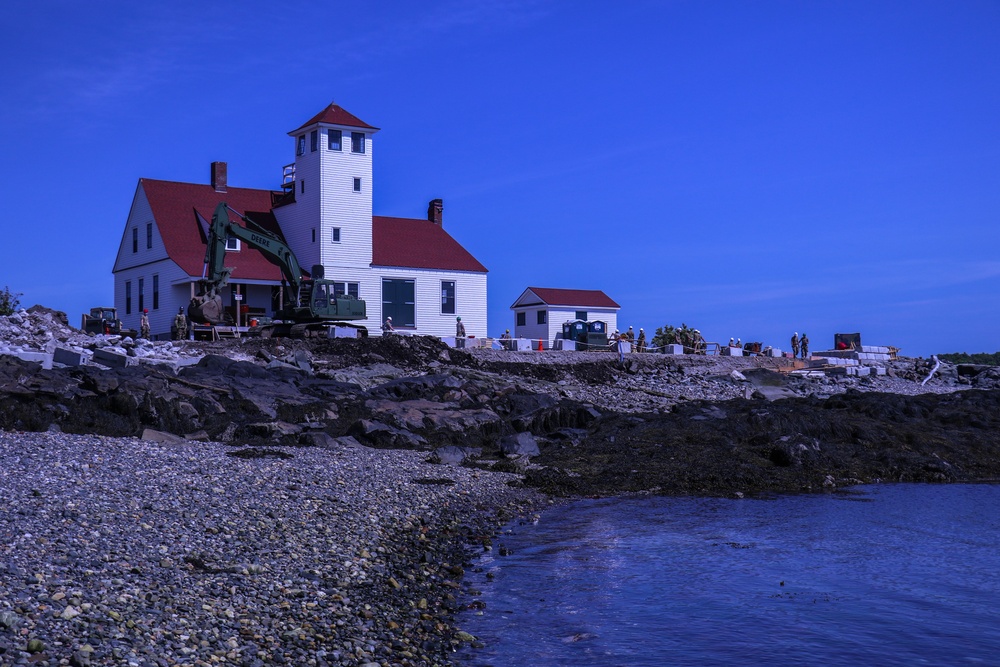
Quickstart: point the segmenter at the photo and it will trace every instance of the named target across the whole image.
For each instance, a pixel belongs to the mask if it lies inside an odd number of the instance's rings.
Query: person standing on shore
[[[181,307],[175,317],[175,326],[177,334],[177,340],[186,340],[188,336],[188,326],[183,307]]]
[[[800,344],[797,332],[794,332],[790,342],[793,354],[793,358],[797,358],[799,354],[799,346]]]
[[[460,316],[456,318],[456,338],[466,338],[466,331],[464,325],[461,320],[462,319]]]
[[[148,315],[148,309],[144,309],[141,316],[140,321],[140,337],[145,339],[149,339],[150,335],[150,327]]]
[[[390,335],[395,331],[392,324],[392,320],[391,316],[387,316],[382,326],[383,335]]]
[[[646,350],[646,336],[643,328],[640,328],[638,337],[637,342],[637,351],[640,353],[644,353]]]
[[[630,325],[626,333],[626,337],[629,343],[630,348],[630,352],[635,352],[635,344],[634,346],[635,338],[635,334],[632,326]]]
[[[808,349],[809,341],[806,333],[804,332],[800,340],[802,359],[809,359],[809,354]]]

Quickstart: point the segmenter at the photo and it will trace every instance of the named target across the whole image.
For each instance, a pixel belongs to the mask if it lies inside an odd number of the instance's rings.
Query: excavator
[[[208,233],[205,277],[199,281],[199,294],[192,299],[187,310],[191,323],[206,323],[214,326],[227,323],[220,291],[228,284],[233,268],[224,266],[227,241],[230,237],[238,239],[261,252],[269,261],[279,267],[283,276],[284,306],[273,322],[250,329],[264,338],[276,337],[302,338],[328,335],[329,327],[348,327],[354,329],[358,337],[367,337],[368,331],[363,325],[350,323],[366,319],[366,306],[365,301],[335,291],[336,282],[325,279],[323,265],[313,265],[310,278],[305,278],[297,260],[289,247],[276,235],[230,207],[225,202],[217,204]],[[246,227],[233,223],[230,219],[230,212],[243,221]]]

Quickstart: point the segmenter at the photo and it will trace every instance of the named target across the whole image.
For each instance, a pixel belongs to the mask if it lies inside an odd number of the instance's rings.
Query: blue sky
[[[40,303],[67,312],[74,324],[86,308],[112,301],[111,267],[139,177],[206,183],[211,160],[227,161],[231,186],[278,188],[282,166],[295,160],[289,132],[333,101],[382,130],[375,136],[375,214],[423,218],[429,198],[443,197],[445,227],[489,268],[489,327],[494,336],[513,323],[509,307],[526,286],[602,289],[622,305],[619,323],[647,329],[685,322],[716,342],[735,337],[786,347],[791,331],[808,332],[814,349],[830,347],[834,333],[861,331],[865,343],[899,346],[906,355],[1000,350],[1000,3],[992,1],[934,2],[255,2],[31,2],[7,7],[0,29],[0,174],[6,186],[1,283],[22,294],[22,306]]]

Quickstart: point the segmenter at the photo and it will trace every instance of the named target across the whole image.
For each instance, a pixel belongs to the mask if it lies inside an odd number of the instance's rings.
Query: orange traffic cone
[[[539,339],[537,351],[543,351],[543,343],[542,339]]]

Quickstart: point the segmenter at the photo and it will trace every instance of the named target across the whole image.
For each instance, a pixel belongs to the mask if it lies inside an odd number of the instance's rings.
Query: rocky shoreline
[[[462,569],[506,522],[544,507],[553,498],[641,493],[728,495],[813,491],[881,481],[968,482],[1000,479],[1000,371],[944,365],[924,384],[932,365],[921,358],[886,363],[884,376],[794,375],[784,359],[629,355],[624,366],[610,353],[467,351],[450,349],[436,339],[400,336],[362,340],[243,340],[212,343],[138,341],[80,334],[51,311],[35,308],[0,320],[0,591],[0,664],[85,665],[401,665],[448,664],[455,646],[476,641],[454,626],[453,613],[475,596],[462,588]],[[82,363],[45,368],[11,355],[59,348],[74,353]],[[109,354],[126,361],[118,369],[93,362]]]

